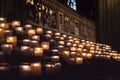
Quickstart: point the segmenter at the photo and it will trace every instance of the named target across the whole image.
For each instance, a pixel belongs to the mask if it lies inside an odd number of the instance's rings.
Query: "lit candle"
[[[67,56],[68,58],[70,55],[70,51],[65,50],[64,52],[63,50],[63,55]]]
[[[20,26],[20,21],[13,21],[12,23],[12,27],[16,27]]]
[[[15,30],[16,33],[19,34],[23,33],[24,32],[23,27],[16,27]]]
[[[40,40],[40,36],[38,35],[34,35],[33,34],[32,39],[35,40],[39,41]]]
[[[81,42],[78,40],[76,40],[75,43],[78,44]]]
[[[52,49],[51,51],[54,53],[58,53],[60,51],[57,49]]]
[[[75,41],[73,39],[69,39],[69,42],[73,43]]]
[[[58,62],[59,60],[59,56],[51,56],[51,60],[54,62]]]
[[[59,50],[57,49],[53,49],[51,50],[53,55],[58,55],[59,54]]]
[[[51,47],[50,46],[49,42],[42,42],[41,45],[43,49],[47,50]]]
[[[77,52],[82,53],[82,48],[77,48]]]
[[[10,70],[9,69],[9,64],[7,63],[0,63],[0,71]]]
[[[77,47],[79,45],[75,43],[74,42],[73,47]]]
[[[72,44],[71,42],[67,42],[66,45],[67,46],[69,47],[73,45]]]
[[[0,23],[0,28],[6,29],[10,27],[9,26],[7,23]]]
[[[65,35],[61,35],[65,38],[68,36],[64,34]]]
[[[45,32],[48,34],[51,34],[52,36],[53,32],[49,30]]]
[[[33,40],[31,40],[31,47],[35,47],[39,45],[39,41]]]
[[[35,47],[34,50],[35,57],[36,56],[43,56],[43,52],[44,52],[43,48],[39,47]]]
[[[25,27],[25,31],[26,30],[32,29],[32,25],[28,24],[27,24],[23,27]]]
[[[70,55],[71,58],[75,58],[77,54],[76,52],[71,52]]]
[[[102,54],[102,51],[99,51],[96,53],[101,54]]]
[[[82,53],[82,56],[86,58],[87,57],[87,53]]]
[[[71,62],[74,62],[75,64],[75,58],[69,58]]]
[[[30,46],[21,46],[21,50],[20,50],[22,54],[27,55],[31,54],[30,53]]]
[[[90,50],[90,53],[93,54],[96,52],[94,50]]]
[[[5,37],[8,36],[12,36],[12,33],[14,33],[10,30],[4,30],[4,33]]]
[[[77,47],[70,47],[70,51],[77,51]]]
[[[22,74],[22,75],[26,75],[25,76],[30,74],[31,72],[31,68],[30,64],[21,64],[19,67]]]
[[[85,47],[81,44],[77,46],[80,48],[82,48]]]
[[[65,40],[65,38],[64,37],[60,37],[60,40]]]
[[[72,36],[68,36],[69,40],[70,39],[74,38]]]
[[[35,75],[40,75],[42,72],[41,66],[42,67],[41,63],[32,63],[31,66],[31,70],[34,76]]]
[[[9,43],[13,44],[15,46],[17,42],[17,37],[15,36],[9,36],[6,38],[6,42]]]
[[[81,57],[76,57],[76,64],[82,64],[83,62],[83,58]]]
[[[58,71],[61,67],[61,64],[62,63],[59,62],[55,63],[55,66]]]
[[[36,31],[33,29],[29,29],[28,32],[28,36],[31,36],[36,34]]]
[[[48,74],[52,72],[52,64],[45,64],[46,75],[47,74]]]
[[[105,55],[105,59],[111,60],[109,59],[111,59],[111,56],[109,55]]]
[[[41,27],[37,28],[36,29],[36,33],[38,34],[42,34],[43,32],[43,28],[39,28]]]
[[[57,33],[56,31],[55,36],[61,36],[61,35],[58,31]]]
[[[30,44],[31,40],[29,39],[23,39],[22,41],[24,46],[25,46],[29,45],[30,47],[31,42]]]
[[[91,53],[87,53],[86,57],[87,59],[91,59],[93,55]]]
[[[45,34],[45,38],[48,39],[52,38],[52,35],[50,34]]]
[[[59,49],[63,49],[65,47],[62,45],[58,45],[57,48]]]
[[[13,52],[12,53],[13,47],[13,45],[11,44],[2,44],[1,47],[4,54],[12,54]]]
[[[65,44],[64,41],[58,41],[58,44],[63,45]]]
[[[6,22],[6,19],[2,17],[0,17],[0,22]]]

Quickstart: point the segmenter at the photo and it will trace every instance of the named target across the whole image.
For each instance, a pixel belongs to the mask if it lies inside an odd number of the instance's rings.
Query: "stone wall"
[[[82,39],[93,41],[95,41],[95,24],[94,22],[89,20],[84,17],[81,16],[76,13],[77,12],[73,10],[69,8],[69,7],[62,4],[61,3],[54,0],[40,0],[38,1],[36,0],[36,2],[33,0],[29,1],[31,0],[26,0],[27,20],[28,23],[38,24],[46,28],[48,28],[54,30],[62,32],[60,33],[65,33],[69,35],[75,35],[73,36],[78,37]]]

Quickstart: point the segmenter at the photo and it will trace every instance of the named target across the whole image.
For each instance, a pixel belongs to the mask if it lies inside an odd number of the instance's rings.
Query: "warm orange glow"
[[[31,47],[35,47],[39,45],[39,41],[33,40],[31,42]]]
[[[82,56],[86,58],[87,57],[87,53],[82,53]]]
[[[43,56],[43,52],[44,52],[43,48],[39,47],[35,47],[34,50],[35,57],[36,56]]]
[[[72,46],[72,43],[71,42],[67,42],[66,45],[67,46]]]
[[[54,62],[59,61],[59,56],[51,56],[52,61]]]
[[[75,63],[75,58],[69,58],[70,60],[71,61]]]
[[[1,17],[0,18],[0,22],[5,22],[7,20],[5,18]]]
[[[64,37],[60,37],[60,40],[64,40]]]
[[[35,40],[39,41],[40,40],[40,36],[36,35],[34,35],[33,34],[32,39]]]
[[[78,44],[81,42],[78,40],[76,40],[75,43]]]
[[[81,57],[77,57],[76,60],[76,64],[82,64],[83,62],[83,58]]]
[[[49,30],[50,31],[46,31],[46,33],[51,34],[53,34],[53,32]]]
[[[77,53],[75,52],[71,52],[70,55],[70,57],[76,57],[77,55]]]
[[[73,51],[77,51],[77,47],[71,47],[70,50]]]
[[[47,50],[51,47],[50,46],[49,42],[42,42],[41,45],[43,49]]]
[[[82,52],[82,48],[77,48],[77,52],[81,52],[80,53]]]
[[[68,57],[69,57],[70,53],[69,51],[63,51],[64,54]]]
[[[0,23],[0,28],[6,29],[10,27],[9,26],[7,23]]]
[[[30,47],[28,46],[21,46],[21,53],[25,54],[24,53],[26,54],[27,52],[29,55],[30,50]]]
[[[64,41],[60,41],[58,42],[60,45],[64,45]]]
[[[20,21],[13,21],[12,23],[12,27],[15,27],[20,26]]]
[[[14,44],[12,45],[16,45],[17,41],[17,37],[15,36],[10,36],[6,38],[6,42],[9,43]]]
[[[36,33],[38,34],[42,34],[43,32],[43,28],[39,28],[41,27],[37,28],[36,29]]]
[[[82,48],[85,47],[81,44],[77,46],[80,48]]]
[[[29,39],[23,39],[22,43],[23,41],[23,45],[30,45],[31,40]]]
[[[87,53],[87,54],[86,58],[89,59],[91,59],[93,55],[91,53]]]
[[[42,72],[41,67],[42,67],[41,63],[32,63],[31,65],[31,69],[32,73],[37,74],[41,74],[41,70]]]
[[[28,24],[26,24],[25,27],[26,30],[28,30],[32,28],[32,25]]]
[[[15,29],[18,34],[19,32],[22,33],[24,32],[23,27],[16,27]]]
[[[93,54],[96,52],[94,50],[90,50],[90,53]]]
[[[3,44],[1,45],[2,51],[6,54],[7,53],[11,53],[11,52],[13,48],[12,44]]]
[[[31,66],[26,64],[22,65],[20,65],[20,69],[25,72],[31,71]]]
[[[110,55],[106,55],[105,58],[109,60],[110,58],[111,60],[111,56]]]
[[[34,29],[30,29],[29,31],[28,29],[28,35],[31,36],[36,34],[36,31]]]
[[[75,41],[72,39],[68,39],[70,40],[68,41],[73,43]]]
[[[90,50],[94,50],[95,48],[94,47],[90,47]]]
[[[61,35],[58,31],[57,33],[56,31],[55,36],[60,36]]]

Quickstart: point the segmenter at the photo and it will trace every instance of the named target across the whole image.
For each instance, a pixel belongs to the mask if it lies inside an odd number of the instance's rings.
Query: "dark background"
[[[119,6],[119,2],[117,2],[117,6],[116,4],[113,10],[111,6],[111,9],[106,9],[106,7],[102,8],[101,9],[99,5],[104,3],[105,6],[105,0],[77,0],[77,13],[83,16],[84,16],[89,19],[95,21],[96,25],[96,41],[104,44],[108,44],[112,46],[112,48],[120,52],[120,26],[119,28],[120,22],[119,22],[120,17],[119,10],[120,12]],[[85,80],[120,80],[120,71],[119,69],[120,65],[118,64],[112,64],[108,65],[104,64],[97,65],[99,64],[89,65],[77,65],[79,66],[73,65],[72,66],[70,65],[64,64],[62,69],[59,74],[56,74],[48,76],[44,76],[43,80],[45,79],[48,80]],[[7,18],[8,21],[15,20],[21,20],[24,25],[25,17],[26,17],[24,13],[24,7],[25,0],[0,0],[0,16],[3,17]],[[7,76],[7,74],[3,74],[5,75],[2,77],[6,78],[10,80],[18,80],[20,79],[20,75],[15,75],[16,73],[11,70],[11,73],[9,73],[8,78],[5,76]],[[34,78],[29,77],[24,80],[30,79],[28,80],[38,80],[41,78],[39,77],[32,77]],[[66,1],[68,0],[58,0],[64,4],[66,4]],[[111,15],[110,17],[106,15]],[[99,2],[99,1],[103,1],[100,3]],[[120,0],[116,0],[116,1],[120,1]],[[111,10],[112,9],[112,11],[108,11]],[[4,73],[2,72],[1,72],[2,74]],[[112,6],[112,1],[111,4]],[[109,0],[111,1],[113,0]],[[2,80],[4,80],[3,78]],[[114,12],[116,13],[113,13]]]
[[[119,20],[120,22],[119,18],[120,20],[120,0],[76,0],[77,6],[77,10],[76,12],[82,16],[83,16],[89,19],[94,21],[96,25],[96,42],[104,44],[108,44],[108,45],[112,46],[113,49],[119,51],[120,53],[120,29],[119,24],[120,26]],[[57,0],[59,1],[66,5],[67,0]]]

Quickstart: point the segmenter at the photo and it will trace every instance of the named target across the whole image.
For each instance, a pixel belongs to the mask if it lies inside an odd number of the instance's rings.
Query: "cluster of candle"
[[[35,74],[41,74],[42,72],[42,64],[46,72],[46,73],[50,73],[54,71],[59,70],[61,66],[60,59],[61,56],[65,58],[67,60],[72,63],[79,64],[84,64],[82,63],[86,60],[89,60],[94,58],[99,59],[99,58],[107,60],[111,60],[112,59],[116,61],[120,61],[120,54],[117,53],[117,51],[113,51],[109,45],[101,44],[85,40],[82,40],[76,37],[74,37],[70,35],[63,34],[58,32],[46,29],[43,30],[43,27],[39,27],[33,26],[29,24],[26,25],[22,27],[21,28],[20,21],[14,21],[10,23],[7,23],[5,19],[6,18],[0,18],[0,35],[1,49],[1,53],[3,53],[3,55],[21,55],[39,57],[43,59],[44,60],[33,62],[35,63],[31,62],[21,62],[21,65],[19,65],[20,71],[24,73],[25,74],[29,74],[27,73],[31,72]],[[8,68],[4,68],[0,66],[0,69],[6,69]],[[43,65],[42,63],[43,63],[45,64]]]
[[[0,35],[1,51],[2,55],[11,55],[9,56],[16,55],[19,59],[19,55],[28,56],[32,56],[38,58],[42,58],[38,60],[33,62],[21,62],[20,66],[19,64],[20,71],[24,74],[31,74],[27,72],[30,72],[37,75],[42,73],[43,66],[46,72],[46,73],[50,73],[56,71],[58,71],[60,69],[61,65],[60,61],[59,50],[57,50],[53,47],[50,46],[52,46],[50,42],[47,40],[49,36],[45,36],[45,34],[49,34],[51,32],[47,31],[43,31],[43,29],[42,27],[38,27],[30,25],[31,24],[26,24],[25,26],[21,27],[20,21],[14,21],[10,23],[7,23],[5,20],[5,18],[0,18]],[[44,60],[41,60],[42,59]],[[43,63],[45,64],[42,64]]]

